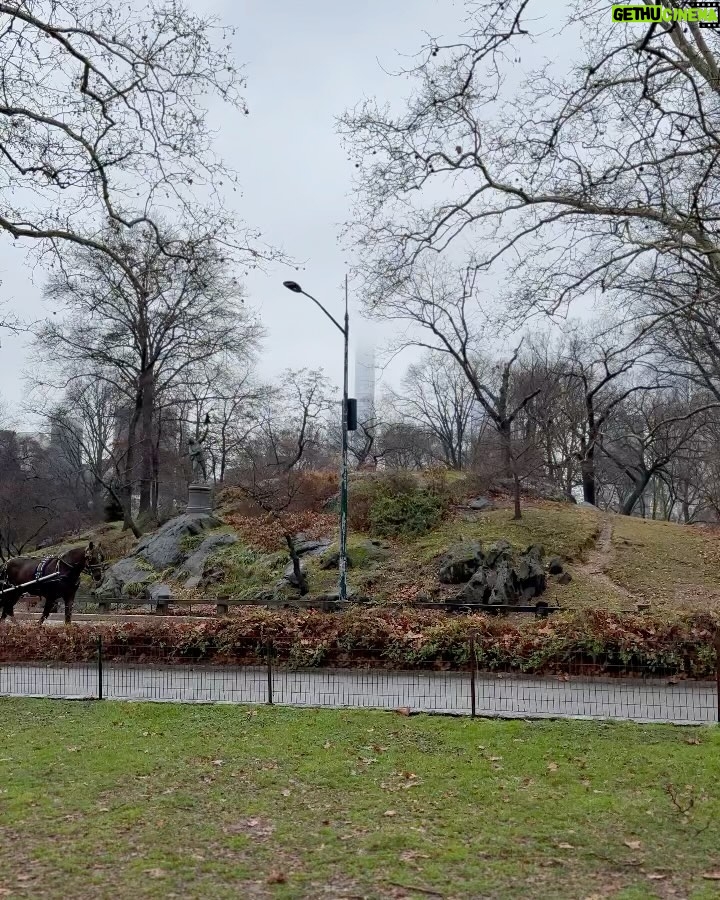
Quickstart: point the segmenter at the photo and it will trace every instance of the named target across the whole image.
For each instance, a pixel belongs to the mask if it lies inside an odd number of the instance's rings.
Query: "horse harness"
[[[40,561],[35,571],[34,577],[36,581],[47,576],[56,575],[58,582],[68,582],[71,587],[75,587],[79,582],[81,573],[88,564],[87,554],[83,564],[80,569],[66,562],[59,556],[53,556],[47,557]],[[61,566],[64,566],[68,571],[65,573],[61,572]],[[54,572],[52,568],[54,562]]]

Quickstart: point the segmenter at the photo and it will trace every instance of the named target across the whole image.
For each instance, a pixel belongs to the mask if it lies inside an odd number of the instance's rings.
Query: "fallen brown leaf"
[[[145,870],[145,874],[153,878],[163,878],[166,874],[165,870],[161,868],[154,868]]]
[[[642,842],[639,840],[625,840],[624,843],[629,849],[636,850],[640,850],[642,847]]]
[[[547,767],[549,771],[554,772],[558,770],[558,764],[554,762],[550,762]]]
[[[715,872],[703,873],[702,878],[707,880],[720,881],[720,870]]]

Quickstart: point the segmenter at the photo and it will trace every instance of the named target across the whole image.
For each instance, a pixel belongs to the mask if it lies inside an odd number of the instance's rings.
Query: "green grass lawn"
[[[0,897],[35,898],[527,898],[712,898],[719,894],[720,865],[720,730],[622,724],[477,721],[376,712],[15,700],[0,700],[3,743],[0,752]]]

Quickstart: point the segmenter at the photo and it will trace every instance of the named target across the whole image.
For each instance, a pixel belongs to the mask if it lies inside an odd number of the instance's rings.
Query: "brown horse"
[[[101,547],[90,542],[87,547],[74,548],[59,556],[54,556],[41,560],[28,557],[19,557],[9,560],[0,574],[0,586],[18,586],[49,575],[57,575],[56,579],[43,582],[28,588],[28,592],[43,598],[45,603],[39,624],[43,623],[55,608],[59,600],[64,600],[65,624],[71,623],[72,608],[82,572],[88,572],[97,585],[102,580],[104,555]],[[9,616],[14,619],[14,607],[20,594],[9,594],[2,598],[2,611],[0,622]]]

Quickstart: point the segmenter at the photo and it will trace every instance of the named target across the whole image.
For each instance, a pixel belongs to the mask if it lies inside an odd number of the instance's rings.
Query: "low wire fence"
[[[263,665],[225,666],[178,661],[170,649],[159,644],[117,648],[98,639],[96,659],[82,663],[0,663],[0,695],[76,699],[269,704],[313,707],[394,709],[408,715],[417,712],[473,716],[520,718],[548,717],[635,720],[644,722],[713,723],[720,721],[720,674],[712,682],[658,676],[656,670],[605,666],[602,676],[593,675],[586,658],[565,660],[563,675],[525,675],[509,671],[483,671],[477,669],[475,647],[471,644],[467,671],[324,668],[294,668],[276,659],[271,645],[266,646]]]

